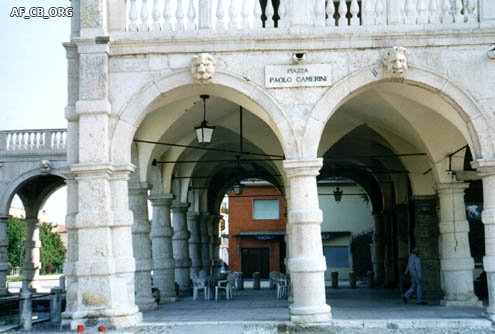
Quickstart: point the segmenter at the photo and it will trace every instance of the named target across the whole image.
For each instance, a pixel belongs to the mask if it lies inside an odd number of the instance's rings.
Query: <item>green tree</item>
[[[41,240],[40,259],[42,264],[41,273],[52,272],[50,271],[58,272],[62,272],[63,264],[65,260],[66,253],[66,249],[61,239],[60,235],[53,231],[55,226],[50,223],[40,223],[40,242]]]
[[[8,221],[7,229],[8,245],[8,252],[7,259],[9,267],[22,267],[24,260],[24,244],[26,236],[26,226],[24,222],[20,219],[11,217]]]

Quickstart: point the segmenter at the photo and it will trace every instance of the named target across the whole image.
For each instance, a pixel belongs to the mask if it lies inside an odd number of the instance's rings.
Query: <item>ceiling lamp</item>
[[[232,189],[233,193],[237,196],[241,195],[243,192],[244,186],[245,185],[241,184],[241,180],[239,172],[240,168],[240,156],[238,155],[236,155],[237,165],[236,171],[238,175],[237,176],[237,181],[232,187]]]
[[[199,144],[209,144],[211,141],[213,133],[215,126],[212,126],[207,124],[206,115],[206,105],[205,101],[209,98],[209,95],[200,95],[200,96],[203,100],[203,105],[204,117],[202,122],[200,126],[195,127],[197,138]]]
[[[333,191],[334,196],[336,203],[340,203],[342,198],[343,191],[341,190],[340,189],[338,183],[338,178],[337,181],[337,186],[336,190]]]

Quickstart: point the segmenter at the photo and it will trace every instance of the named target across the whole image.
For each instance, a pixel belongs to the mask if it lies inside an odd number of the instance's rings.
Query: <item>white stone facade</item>
[[[62,323],[73,328],[81,322],[106,324],[108,329],[130,326],[142,319],[137,304],[144,309],[155,307],[148,293],[135,292],[136,279],[147,279],[151,265],[154,271],[154,285],[161,288],[162,302],[175,302],[174,279],[185,291],[192,263],[214,273],[218,270],[218,215],[222,197],[239,176],[263,178],[283,188],[288,203],[287,262],[292,282],[291,320],[297,322],[323,322],[331,319],[331,305],[326,305],[324,280],[325,264],[321,241],[322,214],[318,204],[317,177],[342,176],[355,179],[369,193],[375,216],[375,274],[380,281],[393,280],[394,266],[401,266],[413,241],[408,236],[407,210],[394,216],[395,207],[414,205],[414,241],[425,248],[425,262],[435,278],[425,289],[434,294],[443,287],[445,305],[480,305],[472,290],[473,262],[468,247],[462,183],[479,178],[464,172],[464,160],[453,153],[468,145],[483,183],[486,250],[483,267],[487,273],[490,299],[487,315],[495,315],[495,253],[490,226],[495,223],[494,157],[495,153],[495,62],[490,58],[495,32],[495,3],[489,0],[469,1],[431,1],[428,7],[420,5],[425,1],[350,1],[334,1],[334,7],[321,0],[313,2],[287,0],[261,9],[259,1],[224,1],[223,13],[208,0],[194,2],[73,0],[74,13],[71,39],[66,45],[68,62],[69,100],[65,111],[68,122],[67,180],[69,257],[64,269],[68,284],[68,305]],[[193,128],[203,120],[202,94],[209,95],[206,118],[216,126],[211,146],[198,148]],[[153,220],[150,232],[143,222],[144,199],[136,193],[136,184],[150,184]],[[151,233],[152,251],[136,252],[136,242],[147,233]],[[211,66],[203,78],[196,69],[196,60],[206,58]],[[196,216],[199,226],[187,231],[187,212]],[[262,22],[258,19],[263,11],[270,19],[276,12],[280,20]],[[391,251],[392,237],[401,241],[398,255]],[[394,217],[400,220],[397,235],[390,234]],[[241,155],[243,166],[233,170],[235,155]],[[443,240],[440,255],[437,240],[430,235],[438,232]],[[455,215],[444,208],[455,202]],[[439,198],[439,218],[435,212],[435,200]],[[269,77],[281,69],[287,74]],[[178,215],[173,222],[170,215],[173,210]],[[454,238],[460,246],[451,250]],[[352,18],[344,20],[348,10]]]

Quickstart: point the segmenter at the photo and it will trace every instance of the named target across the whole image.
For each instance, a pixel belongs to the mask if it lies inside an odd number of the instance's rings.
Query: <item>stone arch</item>
[[[32,169],[20,175],[15,179],[6,187],[5,191],[0,199],[0,212],[8,213],[12,199],[17,190],[26,182],[30,181],[29,180],[39,176],[44,175],[40,173],[39,168],[35,169]],[[56,170],[52,170],[52,172],[48,175],[57,176],[63,179],[67,179],[60,172]]]
[[[438,73],[417,67],[409,67],[406,77],[402,82],[413,86],[417,86],[436,93],[442,97],[450,105],[454,108],[465,123],[469,132],[470,138],[466,138],[472,146],[474,160],[488,156],[493,156],[495,149],[485,134],[489,131],[489,126],[480,107],[468,93],[444,76]],[[376,65],[352,74],[339,81],[322,96],[312,110],[306,127],[302,145],[302,152],[305,157],[316,157],[321,136],[328,121],[341,105],[371,85],[392,80],[387,77],[383,65]]]
[[[254,83],[230,73],[222,72],[216,72],[211,84],[198,85],[194,82],[190,72],[185,70],[169,74],[147,83],[140,88],[129,100],[119,112],[119,121],[113,133],[111,147],[111,159],[115,162],[130,162],[130,149],[126,151],[121,147],[130,147],[135,132],[148,113],[152,111],[152,105],[158,98],[162,98],[166,104],[175,101],[187,95],[196,95],[197,91],[227,99],[243,105],[248,110],[266,122],[278,139],[286,156],[298,156],[302,153],[300,145],[296,140],[294,130],[288,118],[276,100],[263,89]]]

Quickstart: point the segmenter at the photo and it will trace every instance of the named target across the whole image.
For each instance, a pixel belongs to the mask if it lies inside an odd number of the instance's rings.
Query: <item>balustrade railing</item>
[[[55,151],[66,150],[67,134],[67,129],[43,129],[41,130],[22,130],[0,131],[0,150],[4,150],[10,152],[24,152],[47,151]]]
[[[131,32],[168,31],[192,31],[206,29],[220,31],[247,30],[260,28],[275,28],[283,25],[287,12],[284,0],[127,0],[127,31]]]
[[[193,31],[205,29],[219,31],[248,30],[260,28],[268,28],[287,27],[291,21],[288,15],[288,0],[127,0],[127,31],[132,32],[166,31],[170,32]],[[462,24],[479,21],[478,0],[337,0],[314,0],[308,1],[308,5],[315,3],[311,13],[313,20],[307,24],[331,27],[383,25],[416,25],[439,24]]]

